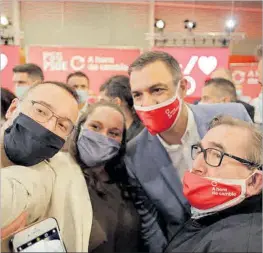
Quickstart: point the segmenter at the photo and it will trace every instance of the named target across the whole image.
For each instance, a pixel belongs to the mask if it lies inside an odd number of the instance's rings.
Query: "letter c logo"
[[[214,188],[215,187],[217,186],[217,182],[216,181],[212,181],[211,184]]]

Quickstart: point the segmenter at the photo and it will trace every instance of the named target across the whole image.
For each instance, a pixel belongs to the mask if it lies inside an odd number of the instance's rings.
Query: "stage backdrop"
[[[201,94],[201,90],[203,86],[205,81],[216,68],[228,68],[229,49],[225,48],[172,48],[158,48],[160,47],[152,49],[155,50],[164,51],[174,56],[179,62],[184,75],[188,82],[189,83],[186,100],[190,102],[200,98]]]
[[[51,47],[31,46],[28,50],[28,62],[36,63],[43,69],[45,76],[45,80],[66,81],[66,78],[69,73],[77,71],[81,71],[87,74],[90,79],[90,88],[96,93],[98,93],[100,85],[108,78],[113,75],[122,74],[127,75],[127,71],[130,64],[140,55],[140,49],[128,49],[94,48],[82,48],[60,47]]]
[[[237,89],[238,93],[247,101],[248,101],[254,98],[258,97],[259,93],[260,93],[261,87],[259,83],[258,82],[258,73],[257,69],[258,67],[258,63],[230,63],[230,69],[232,73],[232,77]]]
[[[0,81],[1,87],[6,88],[13,92],[14,92],[14,88],[12,80],[13,73],[12,70],[14,66],[19,64],[20,62],[20,48],[17,46],[10,46],[0,45]]]

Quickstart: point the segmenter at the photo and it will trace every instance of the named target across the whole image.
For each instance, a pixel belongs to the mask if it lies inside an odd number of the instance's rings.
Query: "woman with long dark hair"
[[[80,118],[74,133],[70,151],[76,161],[80,166],[85,176],[90,195],[93,211],[93,218],[91,234],[89,246],[89,252],[138,252],[139,232],[139,217],[130,199],[130,190],[128,184],[128,177],[123,160],[126,148],[126,138],[125,117],[119,106],[106,102],[100,102],[89,106],[87,111]]]

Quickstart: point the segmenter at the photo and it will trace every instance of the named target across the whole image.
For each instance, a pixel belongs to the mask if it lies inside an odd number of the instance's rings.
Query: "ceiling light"
[[[225,30],[228,32],[234,32],[235,29],[237,25],[237,21],[233,18],[228,18],[230,19],[226,20],[225,25]]]
[[[155,27],[161,30],[165,28],[165,21],[161,19],[157,19],[155,22]]]
[[[191,31],[191,30],[196,28],[196,22],[191,20],[188,20],[188,19],[184,21],[184,28]]]
[[[2,26],[6,26],[9,25],[9,21],[7,17],[3,15],[1,15],[0,19],[0,23]]]

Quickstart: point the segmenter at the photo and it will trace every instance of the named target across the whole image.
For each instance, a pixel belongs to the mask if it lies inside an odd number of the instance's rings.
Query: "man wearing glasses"
[[[6,114],[7,120],[1,130],[1,227],[1,237],[6,237],[18,230],[43,218],[52,217],[57,218],[65,244],[69,251],[88,251],[88,241],[91,224],[92,212],[85,180],[78,166],[64,153],[58,153],[73,130],[78,117],[78,98],[76,92],[65,84],[58,82],[46,82],[34,85],[19,99],[14,99]]]
[[[141,218],[142,224],[141,228],[142,238],[147,251],[157,253],[162,252],[173,235],[175,228],[179,229],[190,216],[190,206],[183,194],[181,180],[185,172],[193,166],[190,157],[190,146],[201,140],[208,130],[208,125],[215,116],[226,114],[247,121],[251,120],[244,107],[236,103],[207,105],[188,105],[183,100],[187,90],[187,81],[183,76],[179,63],[175,58],[164,52],[152,52],[142,53],[132,64],[129,69],[131,89],[134,101],[134,107],[145,128],[136,138],[129,143],[125,160],[126,167],[130,177],[130,182],[134,188],[135,205]]]
[[[78,114],[76,110],[77,102],[77,96],[75,92],[67,86],[63,84],[53,82],[52,84],[48,83],[40,84],[34,86],[20,99],[14,99],[8,110],[6,115],[7,121],[3,127],[3,131],[1,135],[3,139],[3,147],[1,157],[1,167],[5,167],[13,164],[27,166],[35,165],[54,156],[63,146],[67,138],[73,130]]]
[[[179,232],[175,233],[174,237],[168,246],[165,252],[262,252],[262,176],[263,158],[262,133],[249,123],[223,115],[212,122],[210,129],[200,143],[192,146],[192,159],[194,160],[192,170],[185,173],[183,180],[183,188],[184,194],[191,205],[191,219],[183,226]]]

